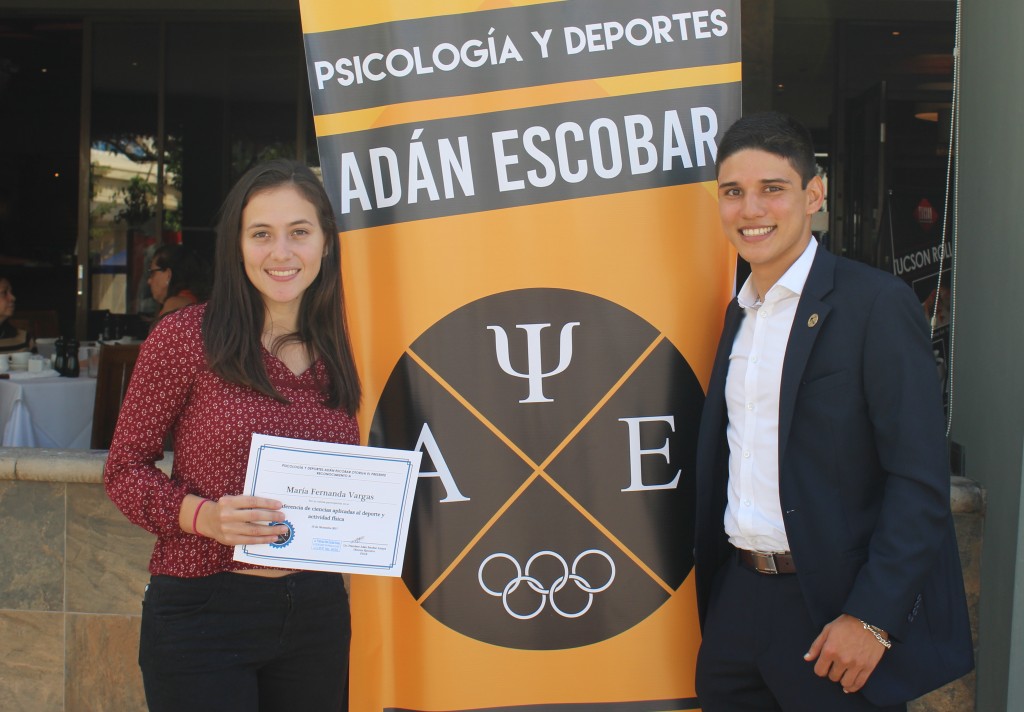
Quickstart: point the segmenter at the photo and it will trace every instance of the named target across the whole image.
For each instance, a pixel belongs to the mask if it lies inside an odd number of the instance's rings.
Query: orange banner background
[[[709,182],[515,207],[343,232],[340,237],[349,317],[365,394],[359,421],[366,437],[383,389],[396,364],[420,335],[458,308],[489,295],[535,286],[575,290],[607,299],[638,315],[671,341],[706,388],[725,306],[733,291],[735,254],[721,233],[716,206],[716,185]],[[483,643],[448,628],[424,610],[400,580],[354,576],[351,581],[353,636],[351,667],[351,710],[365,712],[396,708],[414,710],[462,710],[515,705],[684,699],[695,697],[693,672],[699,637],[691,575],[657,611],[627,631],[596,644],[561,650],[519,650]],[[739,63],[573,83],[572,91],[559,95],[551,86],[409,103],[317,117],[318,135],[563,101],[609,95],[628,95],[668,88],[729,83],[739,83]],[[305,32],[352,27],[422,16],[427,6],[412,1],[358,4],[301,0]],[[446,2],[446,15],[532,3]]]
[[[682,352],[705,388],[725,307],[732,292],[734,255],[718,224],[714,184],[700,184],[408,223],[342,234],[344,274],[360,372],[367,390],[360,422],[367,433],[379,394],[398,359],[424,330],[462,305],[491,294],[520,288],[555,285],[600,296],[625,306],[660,330]],[[351,710],[361,712],[392,707],[427,710],[452,710],[514,704],[683,698],[694,696],[693,672],[699,635],[691,577],[658,612],[633,629],[600,644],[559,651],[519,651],[484,644],[450,630],[421,609],[401,581],[353,576],[352,585],[353,646],[351,676]],[[676,234],[666,234],[665,227],[674,225]]]

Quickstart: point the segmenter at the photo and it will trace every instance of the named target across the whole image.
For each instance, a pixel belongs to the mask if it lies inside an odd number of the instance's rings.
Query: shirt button
[[[751,505],[751,501],[748,499],[743,501],[743,505],[746,507],[750,507]]]
[[[758,313],[760,318],[767,318],[768,314],[766,310],[762,308]]]
[[[750,452],[748,451],[743,451],[743,457],[747,459],[751,458],[750,457]]]
[[[759,360],[757,356],[752,356],[751,359],[752,363],[758,363]]]
[[[746,405],[746,409],[749,411],[753,411],[754,409],[754,404],[752,403],[747,403]]]

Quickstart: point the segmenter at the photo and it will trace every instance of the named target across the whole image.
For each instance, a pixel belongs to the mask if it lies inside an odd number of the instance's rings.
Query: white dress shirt
[[[728,415],[727,436],[730,453],[729,464],[728,502],[724,519],[725,531],[734,547],[763,552],[783,552],[789,549],[779,497],[779,398],[783,363],[796,309],[817,248],[817,242],[812,238],[802,254],[759,302],[752,278],[747,279],[737,297],[744,314],[732,348],[725,388]]]

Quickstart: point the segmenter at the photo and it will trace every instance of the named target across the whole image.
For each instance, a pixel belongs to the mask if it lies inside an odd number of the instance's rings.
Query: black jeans
[[[861,693],[844,694],[840,685],[813,673],[813,664],[802,659],[820,631],[807,612],[797,575],[764,575],[742,568],[735,556],[718,571],[714,581],[697,662],[695,682],[702,709],[709,712],[907,712],[904,704],[882,707],[873,706]]]
[[[338,712],[347,709],[348,652],[351,633],[348,597],[340,574],[303,572],[277,578],[225,573],[194,579],[153,575],[143,603],[139,659],[149,712],[244,712],[294,710],[309,712]]]

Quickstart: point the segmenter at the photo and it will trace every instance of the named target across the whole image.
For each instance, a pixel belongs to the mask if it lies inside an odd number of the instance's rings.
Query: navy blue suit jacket
[[[806,606],[820,628],[844,612],[887,630],[894,641],[862,691],[875,704],[886,705],[912,699],[965,674],[973,667],[973,649],[949,499],[950,481],[940,388],[923,309],[908,287],[891,275],[818,249],[796,312],[784,360],[780,391],[779,436],[779,491],[785,526]],[[729,305],[704,407],[697,452],[695,567],[699,615],[703,625],[715,572],[732,552],[723,529],[728,474],[727,413],[724,391],[730,352],[743,313],[735,300]]]

